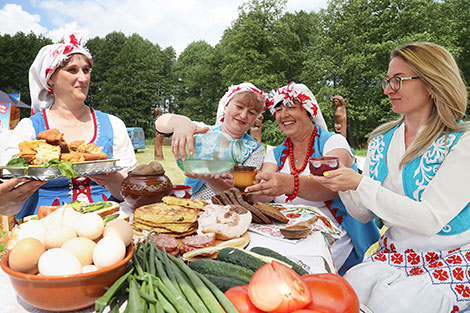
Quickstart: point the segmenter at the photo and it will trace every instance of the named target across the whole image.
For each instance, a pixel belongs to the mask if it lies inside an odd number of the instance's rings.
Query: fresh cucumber
[[[254,271],[244,267],[230,263],[217,260],[205,259],[201,259],[189,263],[190,268],[202,274],[209,274],[218,276],[222,276],[234,278],[242,281],[246,284],[249,282],[254,273]]]
[[[236,248],[232,247],[226,247],[219,251],[217,256],[217,260],[227,262],[238,265],[243,267],[248,268],[254,271],[258,270],[260,267],[266,264],[266,262],[261,260],[250,254],[241,249]]]
[[[249,250],[252,252],[262,255],[274,258],[292,266],[292,269],[296,272],[301,276],[309,274],[309,272],[304,269],[296,263],[290,259],[282,255],[277,252],[265,247],[254,247]]]
[[[230,277],[220,276],[209,274],[201,274],[209,280],[215,285],[223,292],[224,292],[233,287],[237,286],[246,285],[245,281]]]

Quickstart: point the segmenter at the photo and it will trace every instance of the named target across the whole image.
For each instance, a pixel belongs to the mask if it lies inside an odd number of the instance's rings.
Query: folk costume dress
[[[279,203],[300,204],[317,207],[334,222],[336,226],[342,231],[340,239],[332,245],[331,251],[335,265],[338,271],[342,267],[348,257],[351,253],[355,253],[358,258],[362,259],[368,248],[379,239],[379,233],[374,221],[364,224],[351,217],[346,210],[339,197],[323,202],[317,202],[304,199],[298,196],[291,201],[286,201],[287,197],[284,195],[275,197],[274,202]],[[315,157],[322,156],[335,149],[342,148],[351,151],[346,139],[341,135],[330,132],[315,125],[315,139],[312,151],[310,157]],[[292,171],[286,143],[287,138],[283,143],[268,152],[265,159],[265,163],[274,163],[279,167],[279,172],[288,174]],[[310,172],[309,166],[306,166],[304,170],[298,175],[309,176]],[[357,169],[355,162],[352,168]]]
[[[61,43],[47,45],[41,48],[29,70],[29,83],[32,108],[34,115],[29,118],[22,119],[17,126],[11,133],[5,146],[5,150],[0,155],[0,164],[6,164],[11,157],[19,152],[18,144],[22,141],[28,141],[35,140],[38,134],[44,130],[56,128],[48,117],[49,109],[55,102],[55,97],[53,91],[53,86],[49,84],[49,80],[57,69],[73,54],[81,54],[87,57],[91,65],[93,60],[91,54],[82,44],[81,37],[77,34],[71,34]],[[88,178],[82,177],[71,179],[58,179],[50,181],[42,186],[37,192],[27,200],[22,210],[17,214],[17,218],[21,218],[27,215],[36,214],[38,207],[42,205],[61,205],[78,199],[87,202],[103,201],[110,198],[110,194],[104,186],[97,185]],[[134,151],[124,123],[115,116],[103,113],[99,111],[90,109],[93,120],[94,135],[87,143],[94,142],[97,146],[101,146],[109,158],[119,159],[116,165],[131,168],[135,166],[136,160]]]
[[[237,94],[243,92],[253,92],[264,96],[263,92],[251,83],[244,83],[237,85],[231,85],[228,90],[220,100],[216,117],[216,125],[210,126],[210,131],[222,131],[221,124],[223,123],[225,114],[225,108],[233,97]],[[263,163],[265,149],[261,144],[248,134],[246,132],[241,138],[237,138],[241,141],[244,148],[243,161],[241,164],[247,166],[254,166],[258,169],[260,169]],[[192,198],[197,199],[203,198],[206,199],[211,199],[216,193],[203,181],[199,179],[189,178],[187,177],[184,184],[192,186]],[[197,123],[202,127],[208,126],[201,123]]]
[[[389,228],[380,240],[378,250],[362,264],[351,269],[345,275],[356,291],[361,301],[374,312],[440,312],[463,312],[470,308],[470,191],[468,184],[470,177],[470,135],[467,131],[440,135],[423,155],[410,162],[400,169],[399,163],[405,151],[404,123],[373,139],[370,143],[364,171],[364,177],[355,191],[340,192],[340,196],[350,214],[363,222],[368,221],[376,216]]]
[[[346,149],[352,156],[353,154],[347,141],[343,136],[328,131],[322,113],[313,93],[305,85],[292,82],[285,86],[277,89],[272,95],[269,107],[272,114],[276,114],[275,107],[281,104],[291,105],[296,101],[300,102],[303,109],[307,111],[315,128],[311,137],[309,147],[311,151],[307,153],[306,159],[302,168],[300,164],[293,170],[289,148],[292,144],[289,137],[283,143],[267,153],[264,163],[273,163],[277,165],[279,172],[302,175],[308,176],[310,171],[306,161],[311,157],[322,156],[335,149]],[[341,231],[341,238],[331,246],[331,251],[336,268],[341,275],[350,267],[362,261],[364,254],[370,246],[377,241],[380,235],[377,227],[373,221],[363,224],[351,217],[345,209],[339,197],[323,202],[316,202],[297,197],[292,200],[282,195],[275,197],[274,202],[283,203],[302,204],[317,207],[332,220]],[[352,167],[357,170],[356,162]]]
[[[113,199],[111,195],[104,186],[98,185],[89,178],[83,177],[78,177],[70,179],[66,178],[55,179],[50,181],[44,185],[32,196],[27,200],[23,208],[16,216],[18,219],[28,215],[36,214],[38,207],[42,205],[61,205],[75,200],[79,200],[88,203],[106,200]],[[103,151],[108,155],[108,159],[114,158],[119,159],[117,166],[133,168],[136,163],[135,155],[124,123],[118,118],[112,115],[106,114],[96,110],[90,109],[93,117],[95,129],[93,139],[89,142],[103,147]],[[28,141],[36,139],[37,134],[47,129],[54,128],[47,119],[48,108],[26,119],[22,119],[14,131],[6,149],[5,153],[8,159],[14,154],[18,153],[18,143],[22,141]]]

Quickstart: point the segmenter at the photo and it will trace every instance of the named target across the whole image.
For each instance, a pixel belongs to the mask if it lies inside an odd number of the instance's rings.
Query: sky
[[[203,40],[214,46],[219,42],[225,29],[231,26],[238,16],[238,7],[248,0],[25,0],[21,1],[5,0],[0,0],[0,35],[8,34],[13,35],[18,32],[41,34],[57,42],[66,35],[72,33],[80,33],[84,40],[98,36],[102,38],[113,31],[119,31],[127,35],[137,34],[155,44],[159,45],[162,49],[172,46],[179,55],[191,42]],[[296,12],[303,10],[307,12],[317,11],[327,7],[327,0],[288,0],[287,11]]]

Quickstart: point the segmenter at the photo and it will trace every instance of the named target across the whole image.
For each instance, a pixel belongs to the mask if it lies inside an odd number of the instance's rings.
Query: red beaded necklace
[[[296,168],[294,159],[293,144],[290,138],[287,139],[286,143],[288,147],[289,151],[289,155],[291,167],[291,174],[296,173],[302,173],[306,167],[308,163],[309,157],[313,154],[314,150],[313,146],[315,142],[315,137],[317,133],[317,129],[315,126],[309,142],[307,153],[304,160],[302,167],[299,169]]]
[[[310,139],[306,156],[303,165],[300,169],[297,169],[295,165],[293,151],[293,143],[289,137],[286,141],[286,145],[289,151],[289,156],[291,164],[291,174],[294,178],[294,184],[293,182],[294,190],[291,195],[286,194],[286,202],[294,200],[297,196],[299,189],[299,173],[302,173],[306,167],[308,163],[309,157],[313,154],[314,150],[313,146],[315,141],[315,137],[317,133],[317,129],[315,126]]]

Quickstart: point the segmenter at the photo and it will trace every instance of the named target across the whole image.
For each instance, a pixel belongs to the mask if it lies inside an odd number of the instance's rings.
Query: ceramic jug
[[[206,133],[196,134],[193,136],[194,146],[194,154],[190,155],[186,147],[186,160],[182,161],[180,157],[177,162],[178,166],[185,172],[199,174],[213,174],[226,172],[233,168],[236,163],[241,163],[243,160],[244,149],[241,141],[232,139],[229,135],[221,131],[210,131]]]

